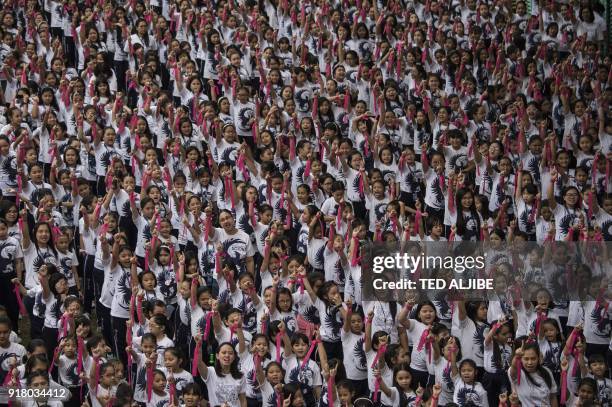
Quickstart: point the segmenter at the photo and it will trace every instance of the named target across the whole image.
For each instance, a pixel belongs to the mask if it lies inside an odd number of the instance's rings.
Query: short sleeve
[[[247,238],[246,255],[247,257],[251,257],[255,255],[255,249],[251,240],[249,239],[251,238]]]
[[[210,366],[207,367],[208,373],[206,378],[200,376],[205,383],[208,384],[214,382],[213,375],[216,379],[216,373],[214,367]]]
[[[14,258],[17,259],[21,259],[25,256],[24,255],[21,245],[18,243],[17,242],[15,249],[15,253]]]
[[[78,258],[74,252],[71,253],[71,258],[72,264],[73,266],[77,266],[79,265],[79,261]]]
[[[244,394],[246,391],[246,375],[243,374],[238,384],[238,394]],[[210,367],[209,368],[210,370]]]

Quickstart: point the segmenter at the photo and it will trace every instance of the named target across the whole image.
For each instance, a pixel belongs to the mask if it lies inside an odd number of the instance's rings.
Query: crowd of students
[[[0,312],[0,379],[3,388],[58,389],[45,401],[0,394],[0,403],[16,406],[204,406],[222,407],[401,406],[611,406],[612,400],[608,244],[612,237],[611,132],[612,75],[603,6],[596,1],[384,0],[303,1],[251,0],[140,1],[4,0],[0,14]],[[434,302],[413,294],[392,302],[362,298],[362,252],[367,242],[408,242],[419,250],[431,242],[483,241],[496,292],[482,301],[466,301],[440,294]],[[525,241],[531,249],[510,257],[503,247]],[[580,299],[557,296],[558,289],[571,285],[581,293]]]

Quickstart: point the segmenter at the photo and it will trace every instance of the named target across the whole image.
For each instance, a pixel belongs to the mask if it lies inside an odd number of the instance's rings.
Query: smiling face
[[[217,358],[221,364],[222,368],[229,368],[235,359],[235,354],[234,350],[231,345],[225,343],[219,350],[217,354]]]
[[[419,311],[419,315],[421,322],[427,325],[431,324],[435,319],[436,313],[434,308],[429,305],[423,305]]]

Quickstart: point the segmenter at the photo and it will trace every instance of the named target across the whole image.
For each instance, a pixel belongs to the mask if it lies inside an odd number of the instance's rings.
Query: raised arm
[[[23,227],[22,228],[22,247],[24,251],[28,249],[31,243],[29,231],[28,219],[27,210],[23,209],[20,213],[20,219],[19,219],[22,223]]]
[[[303,281],[304,288],[306,289],[313,303],[316,302],[317,296],[306,276],[305,268],[301,265],[298,269],[298,274],[302,277]]]

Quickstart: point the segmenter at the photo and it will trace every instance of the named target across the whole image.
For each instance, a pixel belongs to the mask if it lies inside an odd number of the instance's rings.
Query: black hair
[[[2,325],[3,324],[8,326],[10,331],[12,328],[12,323],[10,319],[8,317],[4,316],[0,316],[0,325]]]
[[[187,383],[182,389],[182,394],[189,394],[198,395],[196,396],[202,397],[202,390],[200,386],[196,383]]]
[[[457,221],[456,219],[457,234],[465,238],[463,240],[470,240],[468,238],[473,236],[466,236],[475,232],[477,241],[479,239],[481,226],[480,216],[477,211],[473,191],[466,188],[460,188],[456,193],[456,203]],[[472,198],[472,203],[468,210],[469,210],[471,218],[476,222],[476,226],[475,230],[471,231],[467,231],[467,222],[463,214],[463,210],[461,200],[467,194],[471,194],[473,199]]]
[[[438,318],[435,306],[432,302],[427,300],[427,301],[420,302],[417,306],[415,312],[415,318],[417,321],[422,322],[420,319],[419,314],[421,309],[425,306],[429,306],[433,309],[435,314],[435,318],[433,322],[437,322]]]
[[[48,372],[44,371],[35,371],[28,375],[26,381],[29,386],[32,382],[35,378],[39,377],[43,377],[48,382],[50,381]]]
[[[588,364],[589,366],[594,363],[603,363],[607,365],[607,363],[606,359],[602,354],[596,353],[591,355],[590,355],[588,359]]]
[[[35,355],[32,355],[27,361],[25,365],[24,375],[27,377],[28,376],[33,372],[33,368],[36,364],[41,363],[46,365],[47,366],[44,370],[45,373],[47,373],[47,367],[48,369],[49,363],[46,354],[39,354]]]
[[[559,325],[556,319],[550,318],[546,318],[542,323],[542,327],[543,327],[544,324],[549,324],[553,325],[556,329],[557,330],[557,334],[555,340],[556,341],[561,343],[563,339]],[[540,329],[544,329],[542,328],[540,328]]]
[[[155,336],[153,334],[149,333],[145,333],[142,337],[141,340],[141,344],[148,340],[152,341],[155,346],[157,344],[157,340]]]
[[[457,349],[457,351],[456,360],[460,360],[462,359],[461,346],[459,338],[453,336],[449,336],[447,337],[441,338],[439,342],[439,346],[441,351],[448,343],[451,338],[453,338],[455,342]]]
[[[104,337],[100,334],[96,334],[87,340],[86,344],[86,348],[89,354],[90,352],[91,354],[92,349],[96,347],[101,343],[105,341]]]
[[[297,392],[301,390],[301,385],[297,383],[290,383],[283,385],[283,400],[295,395]]]
[[[396,365],[393,369],[393,385],[398,391],[400,397],[399,404],[401,406],[406,406],[409,404],[408,401],[407,396],[404,390],[400,386],[396,379],[397,373],[401,371],[405,371],[409,373],[412,379],[412,371],[408,363],[403,363]],[[410,389],[414,390],[414,384],[411,379]]]
[[[234,359],[230,366],[230,374],[234,379],[238,379],[242,378],[243,374],[238,367],[239,358],[235,349],[230,342],[222,342],[217,349],[217,353],[220,352],[223,346],[229,346],[232,350],[234,354]],[[226,377],[222,370],[219,358],[216,358],[214,367],[216,374],[220,377]]]
[[[41,347],[45,348],[46,350],[47,346],[43,339],[32,339],[27,346],[26,349],[28,353],[32,353],[36,348]]]
[[[133,398],[133,392],[129,384],[127,383],[122,383],[117,386],[116,394],[115,396],[117,400],[129,400]]]
[[[598,386],[597,382],[594,378],[588,377],[586,377],[581,379],[578,385],[578,389],[583,386],[586,385],[586,386],[590,386],[593,392],[595,400],[599,399],[598,398]]]
[[[551,375],[547,369],[543,367],[541,363],[538,362],[536,369],[537,372],[545,382],[546,386],[550,389],[553,382]],[[541,354],[538,343],[525,343],[523,346],[523,351],[532,350],[536,353],[537,357],[539,358]],[[535,387],[540,387],[534,380],[529,372],[522,369],[527,379],[531,384],[537,386]]]
[[[399,353],[402,348],[401,345],[397,344],[391,344],[387,346],[384,356],[385,363],[390,367],[394,366],[394,364],[393,359],[397,357]]]

